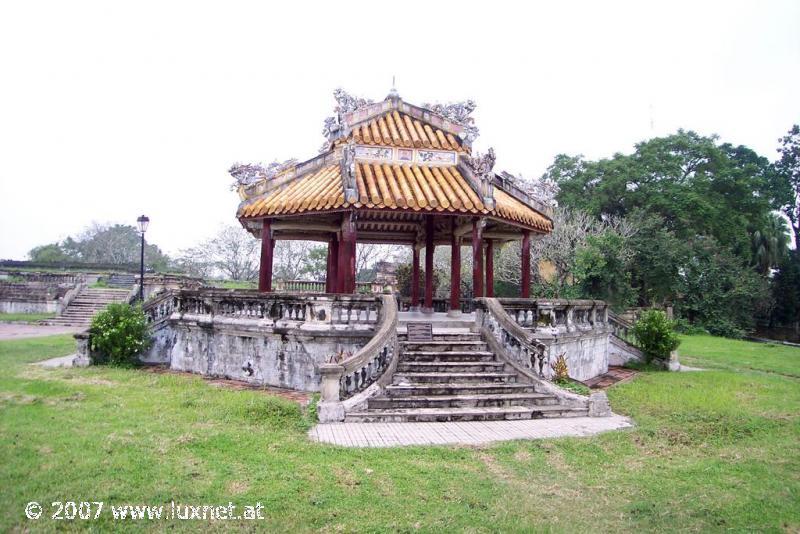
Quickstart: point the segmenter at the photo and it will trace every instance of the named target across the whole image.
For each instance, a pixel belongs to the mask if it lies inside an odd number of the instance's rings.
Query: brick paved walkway
[[[613,366],[609,366],[608,372],[583,382],[583,384],[593,389],[605,389],[615,384],[627,381],[633,378],[638,372],[635,370],[622,367]]]
[[[617,415],[609,417],[578,417],[574,418],[468,422],[418,423],[336,423],[318,424],[309,431],[310,440],[348,447],[387,447],[417,445],[478,445],[507,440],[589,436],[608,431],[628,428],[633,426],[628,418]]]

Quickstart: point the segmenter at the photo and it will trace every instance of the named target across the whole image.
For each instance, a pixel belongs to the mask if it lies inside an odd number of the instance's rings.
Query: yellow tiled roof
[[[339,164],[324,167],[293,182],[283,189],[271,192],[264,196],[258,197],[240,208],[238,217],[261,217],[269,215],[289,214],[328,209],[336,209],[345,205],[340,168]]]
[[[523,203],[499,188],[495,187],[494,191],[495,207],[494,213],[502,218],[518,222],[538,229],[547,232],[552,231],[553,227],[552,221],[543,216]]]
[[[239,209],[238,217],[249,218],[315,212],[353,207],[400,209],[468,214],[486,214],[513,221],[544,231],[552,230],[552,223],[544,216],[498,188],[494,192],[496,206],[494,210],[487,210],[482,201],[455,166],[427,166],[411,164],[395,164],[358,162],[356,166],[357,200],[352,203],[345,201],[341,172],[339,164],[326,166],[293,182],[284,188],[250,200]]]
[[[464,152],[465,150],[457,138],[453,135],[400,112],[394,110],[386,114],[375,118],[353,129],[351,136],[358,143],[383,146],[429,148],[460,151]]]
[[[487,213],[482,202],[455,166],[445,167],[372,163],[359,163],[356,167],[356,177],[358,188],[358,204],[368,207],[389,208],[409,208],[414,210],[443,211],[470,213]]]

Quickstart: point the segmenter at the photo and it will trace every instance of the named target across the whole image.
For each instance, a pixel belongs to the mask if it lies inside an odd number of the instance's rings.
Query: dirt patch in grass
[[[267,395],[279,397],[296,402],[302,406],[306,406],[310,401],[312,394],[300,391],[293,390],[268,386],[256,385],[245,382],[224,378],[201,376],[205,383],[213,387],[237,390],[257,391]],[[196,378],[200,375],[188,372],[174,370],[162,365],[149,365],[142,368],[145,371],[156,374],[166,374]]]

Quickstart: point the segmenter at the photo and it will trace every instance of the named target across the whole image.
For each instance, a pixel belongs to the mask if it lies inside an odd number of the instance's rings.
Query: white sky
[[[232,162],[313,157],[321,144],[323,119],[332,113],[335,86],[377,100],[386,97],[395,74],[400,95],[411,103],[473,99],[477,101],[478,151],[494,145],[498,155],[497,168],[539,177],[557,153],[581,153],[593,159],[631,150],[637,141],[687,128],[750,147],[774,160],[777,140],[800,116],[800,1],[704,2],[363,2],[161,2],[6,1],[0,4],[0,258],[23,259],[30,248],[76,234],[93,221],[133,223],[141,212],[152,218],[147,238],[172,254],[213,234],[222,223],[233,223],[237,199],[226,171]]]

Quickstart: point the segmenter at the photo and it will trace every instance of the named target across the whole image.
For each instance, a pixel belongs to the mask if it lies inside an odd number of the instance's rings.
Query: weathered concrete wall
[[[600,332],[583,332],[565,333],[551,337],[537,334],[537,338],[549,346],[550,361],[554,362],[559,355],[564,353],[568,368],[569,376],[576,380],[583,381],[607,372],[609,363],[609,340],[610,334],[601,330]]]
[[[331,329],[325,332],[319,329],[289,328],[260,324],[256,321],[225,318],[215,318],[211,320],[192,320],[184,317],[179,321],[168,321],[155,331],[153,346],[142,360],[148,363],[168,364],[171,369],[193,372],[204,375],[229,378],[253,383],[309,391],[318,391],[321,383],[320,366],[337,353],[353,353],[365,344],[372,335],[372,329]]]
[[[24,314],[37,313],[57,313],[59,300],[35,301],[12,301],[6,300],[4,301],[0,301],[0,313],[20,313]]]
[[[623,366],[629,362],[640,362],[644,361],[644,357],[640,351],[634,347],[626,343],[622,340],[612,335],[609,342],[609,365],[618,366]]]

